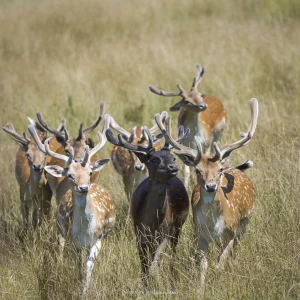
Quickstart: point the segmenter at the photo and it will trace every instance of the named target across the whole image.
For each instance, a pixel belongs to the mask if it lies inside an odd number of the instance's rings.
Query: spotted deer
[[[114,168],[122,177],[125,191],[128,201],[130,201],[133,193],[137,187],[142,181],[148,177],[148,172],[145,166],[133,152],[129,150],[119,146],[114,145],[112,149],[111,156]],[[148,137],[145,131],[144,126],[135,126],[129,131],[125,130],[117,124],[113,118],[111,117],[110,127],[121,133],[124,138],[130,143],[134,145],[144,145],[148,144]],[[154,148],[160,149],[160,136],[155,136],[154,144]],[[156,124],[148,131],[153,135],[158,128]]]
[[[109,159],[103,159],[92,162],[90,158],[103,148],[106,142],[105,132],[109,124],[109,115],[105,115],[105,125],[102,133],[98,132],[100,142],[91,150],[86,144],[83,160],[74,160],[74,150],[71,145],[69,149],[69,156],[52,152],[49,147],[48,143],[49,139],[46,140],[45,145],[46,153],[56,159],[64,162],[65,168],[58,165],[49,165],[45,167],[46,171],[53,176],[58,178],[65,177],[68,182],[69,188],[62,197],[57,210],[56,218],[59,231],[63,237],[70,239],[74,245],[78,253],[77,258],[77,263],[79,278],[82,281],[82,268],[81,255],[82,249],[87,248],[88,250],[86,269],[86,279],[84,285],[84,292],[86,292],[90,282],[94,263],[100,250],[102,244],[102,240],[113,228],[115,224],[115,205],[110,195],[99,185],[91,182],[92,173],[101,170],[109,161]]]
[[[197,150],[181,145],[174,140],[171,136],[168,136],[171,145],[175,148],[174,153],[188,166],[195,168],[197,179],[197,184],[193,190],[192,199],[193,218],[195,229],[198,247],[203,256],[201,263],[201,285],[204,285],[205,278],[208,265],[207,261],[208,247],[210,242],[215,241],[220,249],[220,253],[217,268],[222,269],[225,261],[231,252],[236,241],[244,232],[254,205],[255,195],[253,184],[246,174],[242,171],[252,166],[252,162],[249,161],[234,168],[224,168],[224,164],[231,152],[249,143],[253,136],[256,128],[258,116],[258,101],[254,98],[250,99],[251,121],[248,132],[241,134],[242,139],[236,142],[220,148],[214,142],[215,154],[204,154],[201,147],[201,143],[196,136]],[[161,131],[166,132],[165,128],[160,124]]]
[[[100,113],[99,115],[92,125],[85,129],[83,129],[83,124],[80,124],[78,138],[71,138],[66,128],[62,132],[55,129],[46,123],[40,112],[37,113],[37,117],[42,127],[49,132],[54,135],[58,143],[60,143],[60,147],[55,151],[59,154],[69,154],[69,150],[72,146],[74,153],[74,160],[80,160],[83,158],[85,151],[85,146],[88,145],[90,149],[94,147],[94,141],[90,138],[86,138],[86,134],[90,133],[93,130],[97,127],[103,118],[104,104],[105,103],[101,102],[100,107]],[[62,195],[68,188],[67,181],[63,177],[57,178],[50,175],[48,178],[49,184],[53,195],[56,199],[58,204],[57,186],[60,186],[60,191]],[[30,134],[35,140],[41,151],[45,154],[45,149],[44,144],[40,143],[35,132],[35,127],[31,125],[28,129]],[[54,165],[58,165],[64,168],[64,162],[55,158],[51,158],[49,164]],[[94,183],[99,175],[99,171],[94,171],[91,181]],[[96,156],[91,157],[92,162],[97,160]],[[65,185],[61,185],[62,181],[64,181]]]
[[[185,188],[183,184],[176,176],[178,171],[178,167],[172,154],[170,153],[169,144],[165,143],[164,147],[160,151],[156,151],[154,147],[153,137],[146,125],[144,129],[148,139],[148,145],[137,145],[129,143],[120,133],[117,140],[114,136],[112,130],[108,129],[106,133],[108,141],[115,145],[119,146],[134,152],[142,163],[146,165],[149,175],[137,188],[133,194],[130,205],[131,216],[137,240],[137,245],[143,274],[147,276],[151,275],[158,264],[160,255],[169,244],[172,250],[176,247],[182,227],[187,218],[189,209],[189,199]],[[178,140],[178,142],[183,140],[189,134],[181,129]],[[155,119],[162,118],[159,114]]]
[[[183,98],[169,109],[172,111],[176,111],[180,110],[178,117],[178,126],[182,126],[186,129],[189,128],[191,132],[189,136],[182,144],[195,150],[196,150],[197,146],[195,142],[195,137],[200,141],[203,153],[208,152],[214,153],[214,142],[218,142],[220,140],[227,121],[227,113],[222,103],[214,97],[198,92],[197,88],[204,74],[204,68],[197,64],[197,74],[193,81],[191,90],[187,92],[178,84],[177,86],[179,90],[178,92],[167,92],[160,90],[153,86],[149,86],[150,91],[158,95],[168,97],[174,97],[179,96]],[[190,171],[189,167],[185,165],[184,174],[184,181],[185,187],[188,187],[190,174]]]
[[[33,228],[41,224],[42,218],[44,216],[48,217],[49,215],[51,204],[51,198],[52,194],[44,171],[44,167],[50,159],[40,151],[36,143],[32,138],[28,138],[24,132],[22,136],[16,132],[13,126],[8,122],[5,128],[4,126],[3,130],[12,136],[19,146],[16,156],[15,167],[15,176],[19,186],[19,192],[21,211],[24,227],[28,228],[31,222]],[[41,143],[46,139],[47,134],[43,128],[38,125],[35,121],[29,118],[30,122],[34,125],[37,131],[37,138]],[[52,141],[50,147],[55,150],[60,146],[56,141]],[[65,124],[65,120],[63,118],[57,130],[62,130]],[[32,218],[30,223],[29,219],[29,211],[32,206]]]

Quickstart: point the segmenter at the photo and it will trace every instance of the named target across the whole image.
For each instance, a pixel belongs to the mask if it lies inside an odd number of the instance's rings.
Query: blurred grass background
[[[164,1],[52,0],[1,0],[0,5],[0,86],[1,124],[12,123],[19,132],[25,131],[28,125],[27,116],[34,117],[37,111],[41,111],[49,123],[56,126],[62,116],[67,118],[68,129],[72,136],[76,135],[80,122],[87,126],[98,116],[100,100],[106,103],[106,113],[112,114],[119,124],[125,128],[141,124],[150,126],[155,113],[166,110],[178,100],[159,97],[149,92],[148,85],[152,84],[169,91],[176,90],[176,82],[188,90],[196,71],[196,62],[202,64],[207,69],[198,91],[218,97],[228,110],[229,124],[220,145],[238,139],[240,131],[245,131],[249,123],[249,98],[256,97],[259,101],[260,113],[257,131],[251,143],[246,147],[232,154],[231,164],[249,159],[254,160],[254,168],[247,172],[256,185],[257,199],[251,222],[233,257],[222,274],[217,274],[214,268],[217,257],[215,246],[211,249],[209,273],[204,299],[300,299],[300,187],[299,137],[300,93],[300,0],[233,0],[229,1],[207,0]],[[0,298],[5,299],[80,299],[80,290],[74,274],[74,262],[71,245],[67,247],[63,260],[58,257],[55,223],[47,224],[23,237],[17,184],[14,175],[14,162],[17,145],[3,131],[0,135],[0,193],[1,197],[0,260]],[[127,211],[127,203],[121,180],[109,164],[98,180],[112,194],[117,206],[117,227],[104,244],[95,266],[91,287],[86,299],[197,299],[197,288],[199,284],[199,266],[189,254],[193,238],[191,217],[186,224],[173,262],[175,271],[171,272],[167,255],[148,294],[144,290],[140,276],[140,269],[134,236],[124,225]],[[110,156],[111,145],[107,144],[101,153],[101,159]],[[174,129],[176,124],[176,113],[172,113]],[[91,136],[96,139],[95,131]]]

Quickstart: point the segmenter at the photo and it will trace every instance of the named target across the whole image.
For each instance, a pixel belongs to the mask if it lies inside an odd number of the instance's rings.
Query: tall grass
[[[60,118],[66,116],[71,135],[75,135],[81,122],[88,126],[98,114],[100,100],[106,102],[106,109],[125,129],[138,124],[151,125],[154,114],[168,109],[176,100],[161,98],[148,92],[148,85],[153,84],[170,91],[176,89],[177,82],[188,89],[196,70],[195,66],[198,61],[207,69],[199,89],[204,93],[213,95],[221,100],[228,110],[229,124],[221,144],[237,139],[240,131],[246,130],[249,122],[249,98],[258,97],[260,109],[258,128],[252,142],[246,147],[232,154],[231,165],[251,158],[256,166],[247,173],[255,184],[257,201],[248,230],[236,249],[235,254],[221,274],[217,273],[214,268],[217,257],[216,249],[213,245],[204,299],[300,299],[300,219],[299,186],[300,172],[299,151],[300,77],[299,67],[300,3],[295,0],[239,1],[193,1],[131,1],[83,0],[47,1],[3,0],[0,4],[0,85],[1,123],[11,122],[20,133],[29,125],[26,116],[33,116],[40,110],[50,124],[58,124]],[[0,244],[0,294],[2,299],[75,299],[80,297],[80,286],[74,272],[73,247],[67,244],[63,259],[59,255],[54,221],[44,225],[35,232],[23,233],[19,208],[18,189],[14,174],[14,159],[17,147],[9,137],[2,132],[1,137],[0,211],[1,215]],[[166,256],[156,278],[148,292],[144,289],[140,276],[140,267],[133,234],[125,226],[127,204],[121,180],[109,164],[98,180],[112,195],[117,205],[117,227],[105,242],[97,261],[87,299],[197,299],[197,288],[199,284],[199,265],[189,253],[193,238],[192,219],[185,224],[176,255],[172,258]],[[107,144],[101,153],[102,159],[110,155],[111,146]],[[172,121],[175,128],[176,113]]]

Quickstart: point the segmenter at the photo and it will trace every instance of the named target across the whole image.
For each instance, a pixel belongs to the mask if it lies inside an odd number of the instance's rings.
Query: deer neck
[[[75,226],[75,227],[79,228],[88,224],[90,212],[89,193],[85,194],[81,194],[73,191],[72,189],[73,205],[73,214],[74,218],[73,227]]]
[[[163,183],[158,181],[158,180],[150,178],[149,191],[148,189],[147,204],[146,209],[147,213],[145,217],[145,224],[153,224],[157,225],[161,224],[165,214],[166,207],[165,203],[166,201],[167,183]],[[152,229],[152,230],[157,228],[149,228]]]
[[[95,227],[95,219],[92,212],[91,198],[89,194],[90,193],[84,194],[77,193],[72,190],[73,204],[73,218],[72,231],[72,235],[74,239],[74,243],[77,248],[84,246],[88,246],[93,238],[93,233],[90,229]]]
[[[45,171],[44,170],[41,172],[36,172],[32,170],[31,169],[29,180],[30,187],[31,193],[32,195],[37,194],[40,189],[42,186],[42,185],[46,184],[47,180],[45,175]]]
[[[188,127],[190,129],[190,133],[188,137],[183,141],[183,145],[184,145],[193,149],[197,149],[196,143],[194,137],[197,136],[199,137],[201,141],[204,141],[204,138],[199,121],[199,113],[194,112],[187,110],[186,113],[186,117],[183,123],[178,125],[184,125],[185,131]]]

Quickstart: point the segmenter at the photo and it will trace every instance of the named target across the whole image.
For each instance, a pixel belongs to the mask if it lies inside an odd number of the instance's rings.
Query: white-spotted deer
[[[133,193],[138,186],[142,181],[148,177],[148,172],[145,166],[133,152],[129,150],[119,146],[114,145],[112,149],[111,156],[114,168],[122,177],[125,191],[128,201],[130,201]],[[113,118],[111,117],[110,127],[114,129],[122,135],[130,144],[144,146],[149,143],[147,134],[145,132],[144,126],[135,126],[129,131],[125,130],[117,124]],[[160,149],[160,137],[155,137],[154,143],[154,147],[158,150]],[[156,124],[148,131],[153,135],[158,128]]]
[[[65,127],[63,132],[56,130],[46,123],[42,116],[40,112],[37,113],[37,117],[42,127],[49,132],[54,135],[56,139],[60,146],[55,152],[59,154],[69,154],[69,150],[72,146],[74,153],[74,159],[79,161],[84,158],[86,145],[88,145],[90,149],[94,147],[94,143],[91,138],[86,138],[86,134],[90,133],[94,129],[96,128],[103,118],[104,104],[105,103],[101,102],[100,107],[100,113],[97,118],[92,125],[85,129],[83,129],[83,124],[80,124],[78,138],[71,138]],[[65,193],[68,188],[67,180],[63,178],[57,178],[50,175],[48,178],[49,184],[53,195],[56,199],[58,205],[60,196]],[[36,142],[42,152],[45,153],[45,148],[43,144],[37,139],[37,135],[35,131],[35,127],[31,125],[28,128],[29,132]],[[58,165],[64,168],[64,162],[55,158],[51,158],[49,164],[54,165]],[[99,172],[94,171],[92,178],[92,182],[95,182],[98,176],[99,176]],[[97,160],[96,156],[91,157],[92,162]],[[60,186],[59,191],[60,195],[57,195],[57,187]],[[60,184],[63,180],[64,184]]]
[[[249,217],[254,205],[255,195],[253,184],[243,171],[252,166],[251,160],[234,168],[224,168],[225,161],[233,151],[247,144],[252,138],[256,128],[258,116],[258,101],[253,97],[250,101],[251,115],[251,123],[248,132],[240,134],[243,138],[236,142],[220,148],[214,142],[215,154],[203,154],[201,146],[201,142],[196,140],[198,146],[197,150],[181,145],[175,141],[169,136],[170,143],[176,150],[173,152],[187,165],[195,168],[198,182],[193,191],[192,200],[193,217],[198,247],[203,256],[201,264],[202,271],[201,276],[201,287],[204,283],[208,265],[207,261],[208,247],[210,242],[214,241],[220,246],[220,252],[218,268],[222,268],[226,259],[232,250],[236,240],[245,230],[245,228],[249,221]],[[160,124],[161,130],[165,131],[162,124]]]
[[[75,160],[72,145],[69,149],[69,156],[56,153],[51,151],[48,144],[49,138],[45,143],[45,147],[47,154],[56,159],[64,162],[66,168],[56,165],[49,165],[45,167],[46,171],[53,176],[59,178],[63,177],[67,178],[69,188],[63,196],[58,207],[56,217],[58,228],[61,234],[66,238],[70,238],[78,252],[77,263],[80,281],[82,277],[81,251],[85,248],[88,248],[86,278],[84,286],[84,293],[87,289],[90,281],[95,260],[101,248],[102,240],[113,228],[115,224],[115,205],[110,195],[101,186],[91,182],[92,173],[101,170],[109,161],[109,159],[103,159],[92,162],[90,158],[104,146],[106,141],[105,132],[109,125],[109,115],[105,115],[105,125],[102,133],[98,132],[100,142],[90,151],[88,145],[85,146],[85,151],[83,160]]]
[[[49,217],[49,215],[51,204],[51,198],[52,194],[48,184],[48,182],[44,172],[44,167],[50,159],[41,152],[32,138],[28,138],[24,132],[22,136],[16,132],[13,126],[8,122],[5,128],[3,126],[3,130],[13,136],[14,139],[20,147],[17,151],[15,165],[15,176],[20,188],[19,192],[22,218],[23,218],[24,227],[28,228],[30,222],[34,228],[41,223],[43,216]],[[29,118],[30,122],[34,125],[37,131],[37,138],[41,144],[46,139],[47,135],[44,129],[39,126],[35,121]],[[51,141],[51,149],[57,149],[60,145],[55,141]],[[62,130],[65,124],[65,120],[63,118],[57,130]],[[29,223],[29,211],[32,206],[32,219]]]
[[[172,97],[179,96],[183,98],[180,101],[170,108],[171,111],[176,111],[180,110],[178,117],[178,126],[183,126],[185,130],[188,128],[190,129],[190,135],[182,144],[196,150],[197,146],[195,142],[195,136],[200,141],[203,153],[208,152],[214,153],[214,149],[213,144],[221,139],[223,131],[225,127],[227,119],[227,113],[222,103],[217,99],[211,96],[199,93],[197,87],[201,80],[205,70],[197,63],[197,74],[194,78],[191,90],[187,92],[178,84],[179,92],[166,92],[150,85],[149,87],[150,91],[161,96]],[[186,187],[188,187],[190,174],[189,166],[185,166],[184,173],[184,183]]]
[[[115,145],[123,147],[134,152],[138,157],[140,161],[146,165],[149,175],[137,188],[133,194],[130,205],[131,216],[137,240],[137,245],[141,262],[142,271],[146,276],[150,275],[158,264],[160,255],[168,244],[174,249],[177,245],[181,229],[188,216],[189,206],[189,199],[185,188],[182,182],[176,177],[178,169],[173,156],[170,151],[168,142],[160,151],[155,151],[152,135],[146,126],[144,129],[149,141],[147,146],[130,144],[120,133],[118,139],[114,138],[111,128],[106,131],[108,141]],[[185,134],[181,128],[178,140],[182,140],[187,137],[188,131]],[[161,117],[159,114],[156,119]]]

